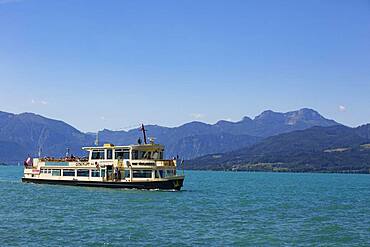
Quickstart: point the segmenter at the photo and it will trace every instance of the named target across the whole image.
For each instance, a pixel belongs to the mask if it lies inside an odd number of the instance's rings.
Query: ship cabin
[[[113,173],[118,173],[122,178],[130,181],[138,179],[159,179],[174,176],[176,175],[176,159],[168,160],[164,160],[164,149],[163,145],[151,143],[152,144],[145,144],[125,146],[115,146],[112,144],[105,144],[101,147],[85,147],[82,149],[87,151],[89,163],[101,168],[103,173],[107,174],[106,179],[109,180],[112,176],[115,177]]]

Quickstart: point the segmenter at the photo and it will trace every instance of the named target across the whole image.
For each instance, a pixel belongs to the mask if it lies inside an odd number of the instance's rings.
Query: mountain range
[[[351,128],[341,125],[336,125],[328,127],[314,127],[303,130],[295,131],[274,136],[269,137],[252,146],[243,148],[230,152],[208,155],[200,157],[186,163],[188,169],[234,170],[261,171],[288,171],[305,172],[309,171],[352,172],[370,173],[370,123],[356,128]]]
[[[245,116],[241,121],[233,122],[222,120],[213,125],[200,122],[192,122],[173,128],[151,125],[146,126],[149,137],[155,137],[156,142],[165,144],[168,157],[179,155],[184,158],[191,159],[208,154],[230,152],[243,148],[249,148],[259,143],[269,137],[298,130],[304,130],[316,126],[328,127],[341,125],[336,122],[325,118],[314,110],[306,108],[285,113],[280,113],[269,110],[262,113],[253,119]],[[63,156],[68,148],[76,155],[82,155],[81,146],[93,145],[95,138],[94,134],[82,132],[62,121],[55,120],[31,113],[16,114],[0,112],[0,162],[15,162],[23,160],[29,154],[35,156],[41,148],[43,156]],[[118,145],[123,145],[136,143],[141,134],[137,128],[127,131],[113,131],[105,129],[99,132],[100,143],[108,142]]]
[[[28,154],[35,156],[41,147],[42,154],[49,156],[63,156],[66,152],[67,147],[79,154],[81,154],[81,145],[92,144],[94,139],[89,135],[83,133],[71,126],[61,121],[50,119],[31,113],[14,114],[10,113],[0,112],[0,162],[15,162],[23,160]]]

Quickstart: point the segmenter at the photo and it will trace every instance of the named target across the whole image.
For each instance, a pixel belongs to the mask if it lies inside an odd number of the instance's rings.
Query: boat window
[[[71,169],[64,169],[63,172],[63,176],[75,176],[75,170]]]
[[[142,159],[144,157],[145,153],[144,151],[133,151],[136,153],[134,154],[137,158],[135,159]]]
[[[136,178],[152,178],[152,171],[150,170],[133,170],[133,177]]]
[[[51,171],[53,170],[49,169],[44,169],[44,173],[47,174],[51,174]]]
[[[119,159],[120,160],[125,159],[129,159],[129,150],[128,150],[119,149],[115,150],[115,159]]]
[[[45,174],[51,174],[52,172],[52,170],[50,169],[42,169],[41,168],[40,173]]]
[[[98,170],[93,169],[95,170],[91,170],[91,177],[100,177],[100,171]]]
[[[139,151],[137,150],[133,150],[132,153],[132,159],[135,159],[133,160],[138,159],[139,159]]]
[[[98,159],[105,159],[105,154],[104,150],[94,150],[93,152],[92,150],[92,155],[91,159],[95,160]]]
[[[107,149],[107,159],[112,159],[113,157],[113,150],[111,149]]]
[[[105,174],[106,170],[105,169],[101,169],[101,177],[105,177]]]
[[[151,152],[141,151],[139,154],[139,158],[144,159],[151,159]]]
[[[160,173],[161,178],[170,177],[175,175],[175,171],[173,170],[159,170],[159,175]]]
[[[153,154],[155,154],[150,151],[147,152],[143,151],[133,150],[132,153],[132,158],[133,160],[142,159],[153,159],[153,155]],[[129,156],[129,153],[127,153],[127,156]]]
[[[172,170],[167,170],[166,173],[166,177],[173,176],[174,176],[174,171]]]
[[[142,152],[142,157],[145,159],[151,159],[151,152]]]
[[[87,169],[78,169],[77,172],[77,176],[82,177],[89,177],[89,170]]]
[[[52,172],[52,176],[61,176],[61,170],[59,169],[53,169]]]
[[[117,150],[115,150],[115,159],[119,159],[119,160],[123,159],[123,150],[119,149]]]
[[[124,177],[126,178],[130,178],[130,170],[125,170],[124,173]]]
[[[156,152],[153,152],[153,154],[152,158],[156,160],[160,159],[159,158],[159,154],[158,151],[154,151]]]

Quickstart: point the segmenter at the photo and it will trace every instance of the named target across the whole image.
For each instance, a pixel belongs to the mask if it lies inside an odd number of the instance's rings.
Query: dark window
[[[97,160],[101,159],[105,159],[105,157],[104,150],[95,150],[97,151],[93,151],[92,154],[92,159],[96,159],[94,160],[99,159]]]
[[[147,159],[153,159],[153,155],[152,152],[146,152],[144,158]]]
[[[134,159],[134,160],[139,158],[139,152],[137,150],[133,150],[132,155],[132,159]]]
[[[163,170],[159,170],[160,177],[163,178],[164,178],[164,171]]]
[[[119,149],[115,150],[115,159],[119,159],[120,160],[125,159],[129,159],[129,150],[128,150]]]
[[[151,178],[152,176],[152,171],[150,170],[133,170],[133,177],[136,178]]]
[[[63,170],[63,176],[75,176],[75,170],[70,169],[67,169]]]
[[[111,149],[107,149],[107,159],[112,159],[113,157],[113,150]]]
[[[80,169],[78,170],[77,171],[77,176],[82,177],[89,177],[89,170],[87,169]]]
[[[98,170],[92,170],[91,173],[91,177],[100,177],[100,171]]]
[[[115,159],[117,159],[122,160],[123,158],[123,151],[121,150],[116,150],[115,153]]]
[[[145,156],[146,152],[142,151],[139,151],[138,158],[139,159],[143,159]]]
[[[52,176],[61,176],[61,170],[59,169],[53,169],[52,172]]]

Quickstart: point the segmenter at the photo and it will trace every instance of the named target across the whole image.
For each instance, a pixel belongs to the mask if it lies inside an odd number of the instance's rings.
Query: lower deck
[[[25,168],[24,173],[25,178],[56,180],[73,180],[93,182],[135,182],[150,181],[166,179],[176,176],[176,169],[170,167],[154,168],[150,167],[122,168],[115,167],[111,165],[108,165],[103,167],[87,166],[81,167],[74,167],[70,166],[62,167],[47,167],[43,166],[39,167]]]
[[[136,189],[149,189],[172,190],[180,190],[183,185],[184,176],[176,176],[171,178],[153,181],[117,181],[113,182],[103,181],[83,181],[76,179],[71,180],[67,180],[59,179],[60,180],[53,179],[29,178],[23,177],[21,182],[27,182],[43,184],[55,184],[66,185],[79,186],[98,187],[113,188]]]

